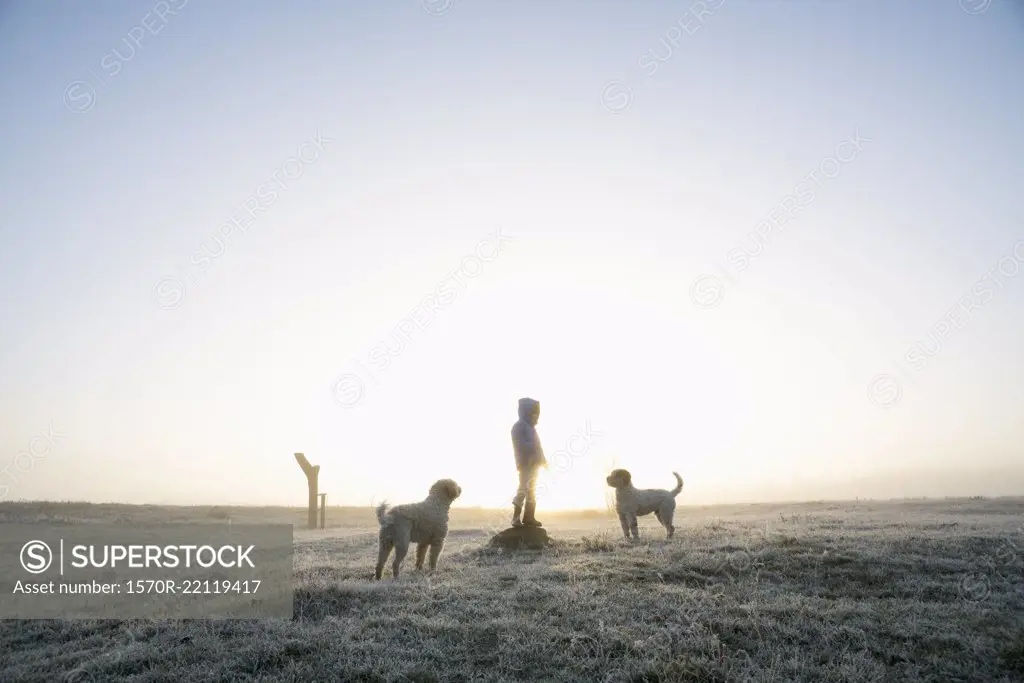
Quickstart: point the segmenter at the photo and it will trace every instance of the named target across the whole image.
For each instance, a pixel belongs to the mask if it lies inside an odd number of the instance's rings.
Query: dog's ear
[[[627,486],[631,484],[631,475],[629,471],[622,468],[619,472],[619,477],[623,484]]]

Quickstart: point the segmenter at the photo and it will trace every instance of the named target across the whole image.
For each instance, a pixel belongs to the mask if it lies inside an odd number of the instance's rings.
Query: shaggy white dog
[[[378,560],[375,573],[375,580],[381,579],[384,566],[393,548],[395,553],[392,566],[394,579],[398,579],[400,566],[412,541],[417,543],[416,569],[422,569],[428,546],[430,550],[429,569],[434,570],[444,545],[448,530],[449,511],[452,502],[461,495],[462,488],[452,479],[440,479],[431,486],[428,497],[421,502],[399,505],[389,509],[386,501],[377,507],[376,513],[380,527]]]
[[[666,529],[668,538],[672,538],[674,531],[673,518],[676,505],[675,498],[683,489],[683,481],[678,473],[673,472],[678,484],[672,491],[661,489],[638,489],[633,486],[630,473],[624,469],[614,469],[606,479],[608,485],[615,489],[616,509],[625,537],[629,541],[631,532],[634,539],[639,539],[637,518],[653,512],[658,520]]]

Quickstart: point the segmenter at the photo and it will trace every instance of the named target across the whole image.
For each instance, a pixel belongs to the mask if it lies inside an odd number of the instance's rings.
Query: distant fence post
[[[320,465],[312,466],[302,452],[293,455],[306,476],[308,485],[308,529],[317,529],[318,486],[318,476],[320,469]]]
[[[327,497],[327,493],[320,493],[320,528],[325,530],[326,501]]]

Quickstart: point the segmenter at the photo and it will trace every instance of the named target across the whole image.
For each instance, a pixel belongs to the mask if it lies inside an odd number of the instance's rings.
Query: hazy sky
[[[607,469],[627,466],[640,486],[671,487],[673,469],[687,481],[680,503],[827,496],[845,482],[844,495],[874,495],[891,471],[938,494],[1018,493],[1024,378],[1024,277],[1014,277],[1024,258],[1024,13],[1018,3],[997,0],[608,2],[218,2],[47,3],[22,1],[0,9],[0,154],[0,458],[1,497],[165,503],[305,503],[305,481],[291,454],[300,451],[321,468],[321,487],[335,504],[420,499],[436,478],[453,477],[464,487],[463,505],[503,505],[516,484],[509,434],[519,396],[533,396],[543,405],[539,432],[548,456],[569,448],[540,508],[605,504]]]

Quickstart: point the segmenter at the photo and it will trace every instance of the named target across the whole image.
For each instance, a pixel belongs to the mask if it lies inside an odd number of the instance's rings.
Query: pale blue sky
[[[553,481],[548,507],[604,503],[603,472],[618,463],[652,486],[670,486],[673,468],[688,481],[681,503],[832,495],[831,482],[899,470],[993,473],[989,481],[961,493],[1011,493],[1004,468],[1020,460],[1024,278],[1009,278],[909,381],[894,366],[1023,235],[1024,11],[1007,0],[970,15],[954,0],[834,2],[729,0],[698,22],[688,2],[511,2],[460,0],[439,16],[417,3],[144,1],[111,3],[12,2],[0,11],[0,153],[0,330],[0,491],[6,498],[303,504],[305,486],[291,453],[306,451],[333,503],[421,497],[434,479],[451,475],[464,486],[464,504],[502,505],[516,484],[508,433],[520,395],[542,401],[540,436],[550,454],[588,422],[604,435]],[[705,309],[691,301],[691,282],[722,265],[807,174],[857,131],[871,140],[741,272],[730,271],[719,305]],[[498,227],[512,239],[373,381],[368,357],[405,316]],[[191,260],[304,142],[319,134],[331,140],[244,233],[238,232],[204,271]],[[14,457],[51,423],[63,435],[47,456],[13,468]],[[868,384],[882,372],[900,376],[902,398],[886,409],[869,401]],[[340,408],[330,387],[347,372],[361,376],[367,391],[357,406]],[[609,113],[601,94],[611,80],[628,83],[633,98],[625,112]],[[179,307],[160,308],[153,287],[173,275],[187,287]]]

